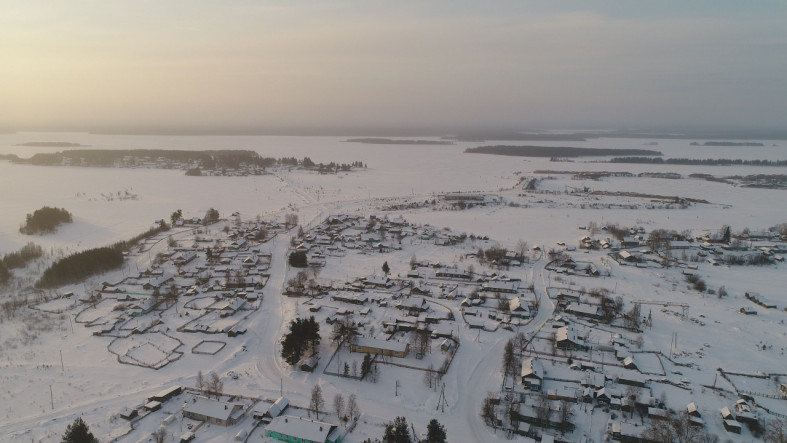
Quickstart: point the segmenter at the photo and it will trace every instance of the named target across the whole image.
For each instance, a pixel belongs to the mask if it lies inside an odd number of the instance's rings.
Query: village
[[[146,269],[127,267],[117,281],[104,281],[96,293],[68,294],[33,307],[46,312],[76,311],[73,320],[108,341],[107,350],[121,363],[157,370],[184,359],[198,369],[200,359],[244,355],[256,352],[248,340],[273,299],[287,307],[285,321],[313,318],[320,327],[321,342],[300,355],[292,371],[344,380],[356,389],[395,377],[420,386],[438,409],[446,405],[444,377],[451,374],[453,363],[475,358],[471,350],[465,356],[462,348],[477,346],[492,337],[508,342],[505,355],[490,355],[500,388],[469,400],[490,429],[527,441],[580,441],[602,422],[607,441],[662,441],[659,432],[682,432],[697,438],[712,435],[761,436],[768,421],[786,414],[784,399],[787,389],[777,367],[726,367],[713,355],[717,350],[703,330],[716,327],[713,309],[737,310],[741,318],[754,314],[766,325],[782,324],[787,306],[777,306],[774,295],[754,292],[732,295],[734,288],[711,289],[700,276],[723,265],[745,265],[755,257],[777,267],[787,249],[784,238],[771,231],[731,233],[728,227],[694,237],[668,230],[579,225],[576,238],[551,245],[519,243],[508,249],[487,236],[453,232],[448,228],[412,223],[390,209],[367,215],[334,214],[300,227],[292,213],[282,221],[243,220],[238,213],[214,225],[202,226],[197,219],[178,223],[178,232],[151,238],[129,257],[129,263],[151,263]],[[206,377],[211,381],[177,384],[119,410],[113,438],[143,438],[153,420],[161,431],[185,441],[232,435],[239,441],[299,439],[324,442],[359,441],[351,432],[369,425],[353,397],[353,411],[294,401],[284,392],[233,390],[252,371],[248,367]],[[440,197],[442,207],[501,204],[499,195],[447,194]],[[623,289],[625,280],[644,281],[653,288],[646,294]],[[287,365],[275,355],[254,355],[269,365]],[[758,345],[767,353],[778,341]],[[683,285],[696,294],[687,297]]]

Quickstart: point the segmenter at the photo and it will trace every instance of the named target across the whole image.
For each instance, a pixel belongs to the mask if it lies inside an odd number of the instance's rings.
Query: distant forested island
[[[428,140],[412,139],[400,139],[378,138],[354,138],[345,140],[347,142],[370,144],[379,144],[402,145],[454,145],[453,141]]]
[[[60,224],[73,222],[71,213],[64,209],[45,206],[27,215],[25,224],[20,229],[20,233],[27,234],[50,233],[55,231]]]
[[[702,144],[698,142],[693,142],[689,144],[692,146],[704,146],[727,147],[763,147],[765,144],[758,142],[740,142],[718,141],[709,141]]]
[[[143,166],[147,163],[165,163],[169,162],[186,163],[198,163],[209,167],[218,166],[232,167],[244,163],[263,165],[265,161],[258,153],[248,150],[210,150],[202,151],[180,150],[165,150],[145,149],[123,150],[80,149],[51,153],[38,153],[27,159],[21,159],[11,160],[17,163],[27,163],[35,165],[62,165],[102,167],[123,166],[129,167]]]
[[[296,167],[313,170],[323,173],[333,173],[367,167],[363,162],[356,161],[349,163],[316,163],[306,156],[302,159],[264,157],[252,150],[165,150],[145,149],[123,150],[78,149],[52,153],[36,153],[27,160],[11,154],[0,157],[11,162],[44,166],[116,167],[123,168],[185,169],[187,175],[193,176],[206,175],[258,175],[264,173],[266,168],[277,166]]]
[[[732,159],[699,159],[677,158],[669,158],[665,159],[660,157],[656,158],[644,157],[617,157],[609,160],[609,163],[653,164],[697,165],[724,166],[764,166],[787,167],[787,160],[754,160]]]
[[[579,134],[569,133],[559,134],[538,132],[530,133],[477,133],[442,137],[443,139],[450,140],[468,142],[483,142],[488,140],[511,141],[585,141],[589,138],[587,134]],[[593,139],[598,137],[589,137]]]
[[[650,156],[659,156],[664,155],[658,151],[638,149],[614,149],[592,148],[564,147],[540,146],[522,146],[496,145],[494,146],[484,146],[473,148],[468,148],[463,152],[513,156],[538,157],[569,157],[592,156],[629,155]]]
[[[44,142],[32,141],[34,142],[29,142],[17,144],[17,146],[38,147],[49,147],[68,148],[85,147],[89,145],[83,145],[78,143],[64,142]]]

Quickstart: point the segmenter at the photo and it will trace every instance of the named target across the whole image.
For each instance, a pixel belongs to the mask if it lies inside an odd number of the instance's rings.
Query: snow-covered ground
[[[308,229],[330,214],[379,215],[386,206],[435,200],[441,192],[478,192],[503,196],[505,203],[462,210],[441,210],[433,206],[384,212],[391,218],[400,215],[412,223],[492,238],[490,243],[514,249],[519,239],[550,249],[560,242],[575,246],[589,223],[692,231],[696,235],[730,225],[733,230],[762,230],[787,220],[787,191],[747,188],[689,178],[687,174],[704,173],[718,176],[783,173],[781,168],[603,164],[584,161],[554,162],[544,159],[461,153],[477,143],[436,146],[371,145],[348,143],[337,137],[186,137],[0,133],[0,154],[14,153],[23,157],[63,149],[16,146],[28,141],[60,141],[84,144],[99,149],[251,149],[270,157],[309,156],[316,162],[365,162],[369,168],[335,175],[279,170],[270,175],[242,177],[188,177],[178,170],[57,167],[41,167],[0,162],[3,210],[0,216],[0,254],[15,251],[32,240],[53,257],[126,239],[149,229],[154,222],[181,208],[185,217],[201,217],[213,206],[225,217],[236,210],[246,222],[257,218],[282,222],[284,213],[295,212]],[[4,441],[50,441],[58,439],[68,423],[80,414],[102,440],[145,441],[168,414],[177,412],[184,399],[136,422],[137,429],[127,434],[129,424],[116,416],[123,407],[135,407],[157,391],[172,385],[194,386],[197,372],[238,373],[238,378],[225,377],[225,393],[268,399],[278,397],[280,390],[295,404],[307,407],[312,386],[320,383],[329,407],[335,393],[356,394],[364,416],[348,442],[380,437],[385,423],[405,415],[420,434],[432,417],[447,426],[449,441],[503,441],[506,436],[485,426],[479,416],[480,404],[488,392],[500,392],[502,348],[513,333],[502,329],[491,333],[458,327],[461,348],[444,380],[446,407],[438,408],[440,391],[425,389],[421,375],[404,368],[384,365],[377,384],[293,370],[281,360],[279,340],[291,318],[308,312],[302,301],[279,296],[292,273],[284,262],[289,245],[287,234],[265,245],[274,254],[264,299],[245,324],[249,332],[215,353],[195,354],[190,350],[206,337],[187,337],[179,350],[187,355],[156,370],[121,363],[108,349],[112,338],[92,336],[92,331],[74,320],[77,312],[66,301],[52,301],[0,322],[0,435]],[[510,273],[532,283],[540,305],[536,317],[519,331],[534,335],[551,317],[556,304],[547,295],[546,286],[606,287],[629,303],[634,300],[658,300],[690,304],[690,317],[703,318],[704,325],[675,316],[666,306],[643,307],[643,313],[652,312],[653,326],[645,332],[642,349],[677,355],[672,361],[695,364],[687,370],[659,357],[642,357],[642,366],[664,365],[665,377],[678,384],[683,378],[694,387],[688,392],[665,383],[656,383],[653,396],[666,395],[668,405],[678,411],[695,400],[714,433],[734,439],[721,430],[717,404],[731,405],[736,401],[699,385],[727,386],[731,381],[739,391],[776,393],[775,381],[730,375],[730,382],[716,376],[716,368],[743,373],[782,373],[786,365],[783,287],[787,284],[783,264],[763,268],[699,265],[697,272],[713,289],[724,285],[731,295],[723,300],[688,289],[679,269],[635,268],[606,260],[611,278],[562,277],[559,283],[535,256],[532,264]],[[690,140],[659,140],[659,146],[642,146],[650,140],[597,139],[584,142],[534,142],[539,145],[657,149],[668,157],[784,160],[787,155],[784,141],[766,141],[764,147],[737,148],[689,146]],[[407,273],[411,249],[381,258],[355,254],[329,259],[321,277],[341,280],[372,275],[386,259],[395,275]],[[594,191],[623,191],[708,200],[709,204],[692,204],[685,209],[647,208],[648,199],[615,197],[610,200],[638,208],[592,207],[590,197],[566,192],[586,187]],[[608,177],[597,180],[572,180],[571,175],[556,175],[556,180],[542,180],[539,193],[524,193],[518,185],[521,178],[545,178],[535,170],[655,172],[678,172],[683,179]],[[55,234],[30,237],[17,232],[26,215],[43,206],[64,207],[74,215],[74,223],[61,226]],[[117,353],[153,363],[160,362],[172,340],[162,337],[148,344],[116,342]],[[578,429],[571,438],[602,441],[609,415],[575,411]],[[748,302],[742,294],[753,291],[778,304],[778,310],[756,308],[759,316],[744,316],[737,311]],[[458,257],[480,245],[449,251],[421,247],[418,258],[460,262]],[[201,441],[226,441],[233,436],[216,426],[202,433]],[[786,415],[785,400],[761,398],[768,408]],[[600,263],[604,253],[577,254],[575,258]],[[136,269],[128,267],[97,281],[113,281]],[[184,421],[167,426],[174,442]],[[84,293],[95,282],[64,289]],[[152,259],[144,254],[135,258],[141,268]],[[322,346],[325,363],[332,350],[325,339]],[[3,293],[4,298],[21,290],[15,287]],[[30,279],[42,266],[34,263]]]

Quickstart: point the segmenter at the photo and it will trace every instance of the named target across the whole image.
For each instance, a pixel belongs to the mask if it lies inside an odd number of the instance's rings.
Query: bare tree
[[[527,241],[521,239],[517,241],[516,247],[516,251],[520,257],[524,257],[525,255],[528,251],[528,245]]]
[[[298,225],[298,215],[294,213],[289,213],[285,215],[285,229],[289,229],[297,225]]]
[[[369,369],[367,375],[367,380],[368,380],[373,383],[377,383],[379,379],[379,369],[376,363],[374,363],[369,366]]]
[[[497,309],[502,312],[505,313],[509,313],[510,309],[510,302],[506,299],[502,297],[498,299]]]
[[[633,329],[638,329],[640,325],[641,319],[641,307],[639,303],[635,303],[631,310],[630,310],[623,315],[624,323],[628,328]]]
[[[331,339],[337,345],[344,342],[352,343],[355,339],[357,335],[358,328],[352,316],[349,315],[344,318],[340,319],[334,323]]]
[[[484,400],[482,404],[481,413],[480,412],[481,417],[488,426],[492,426],[496,430],[497,422],[497,417],[495,405],[495,400],[490,393]]]
[[[636,401],[637,397],[639,391],[637,387],[629,385],[626,389],[624,398],[628,399],[630,406],[631,404],[630,414],[630,418],[633,418],[635,401]]]
[[[316,414],[317,419],[319,419],[319,413],[320,409],[324,407],[325,402],[323,396],[321,387],[319,385],[315,385],[312,390],[311,393],[310,407],[312,411]]]
[[[431,350],[431,333],[428,329],[424,328],[419,328],[412,332],[410,338],[411,346],[415,352],[416,358],[421,359]]]
[[[347,414],[350,418],[350,420],[353,420],[359,412],[359,410],[356,399],[356,395],[353,393],[348,397],[347,406]]]
[[[334,410],[336,411],[338,419],[341,421],[344,415],[345,405],[344,398],[341,393],[337,393],[333,398],[333,402]]]
[[[434,370],[434,367],[431,363],[428,368],[424,373],[424,385],[431,389],[436,387],[437,383],[436,378],[436,374]]]
[[[317,279],[321,272],[322,268],[318,262],[313,262],[309,264],[309,270],[311,271],[313,279]]]
[[[766,427],[765,433],[763,437],[765,442],[770,443],[787,443],[787,421],[783,420],[774,419],[767,422]]]
[[[571,411],[571,409],[567,401],[561,399],[560,404],[560,420],[562,424],[568,423],[570,419]]]
[[[168,436],[168,433],[166,429],[162,427],[159,427],[156,431],[152,433],[152,437],[154,442],[157,443],[164,443]]]
[[[205,388],[208,395],[215,395],[218,400],[223,392],[223,383],[220,378],[215,372],[210,372],[208,379],[205,383]]]
[[[524,349],[527,344],[527,338],[525,333],[521,332],[517,332],[513,339],[514,349],[516,354],[521,356]]]
[[[539,393],[536,398],[535,413],[536,411],[536,418],[543,426],[547,426],[551,413],[549,406],[549,401],[544,393]]]
[[[166,294],[164,294],[165,300],[167,301],[168,307],[170,306],[177,301],[179,293],[178,286],[175,284],[171,284],[173,285],[170,285]]]
[[[696,442],[700,440],[704,433],[701,428],[692,425],[688,412],[683,412],[679,414],[670,413],[669,420],[653,420],[648,428],[644,431],[643,435],[655,441],[664,441],[682,443],[687,443]]]
[[[205,388],[205,380],[203,374],[201,370],[199,370],[197,376],[196,384],[196,388],[202,392]]]
[[[505,345],[502,363],[503,381],[504,385],[509,376],[515,377],[518,362],[514,352],[514,343],[511,338]]]
[[[509,429],[518,429],[519,427],[520,420],[519,407],[519,403],[511,401],[508,407]]]

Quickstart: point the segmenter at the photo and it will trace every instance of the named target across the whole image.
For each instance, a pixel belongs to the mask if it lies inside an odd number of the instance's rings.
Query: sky
[[[344,1],[72,0],[0,0],[0,129],[124,131],[166,129],[312,131],[352,129],[372,133],[388,130],[456,131],[462,129],[641,129],[706,128],[785,129],[787,112],[787,1],[524,1]]]

